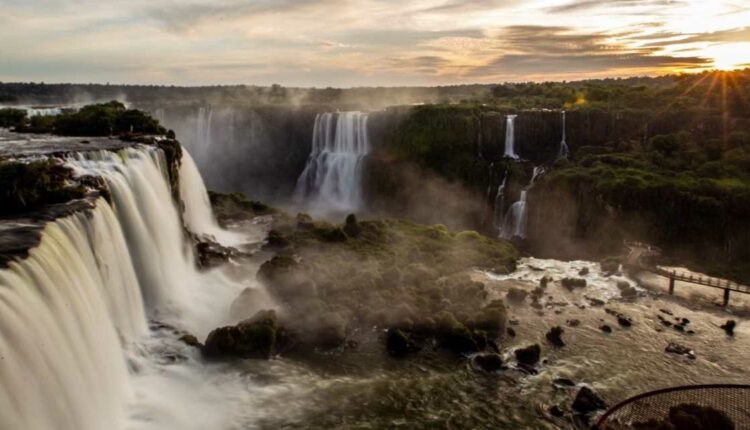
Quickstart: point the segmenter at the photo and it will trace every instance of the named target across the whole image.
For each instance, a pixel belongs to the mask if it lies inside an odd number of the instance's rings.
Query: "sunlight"
[[[728,71],[729,70],[741,69],[750,64],[750,43],[733,43],[731,44],[725,44],[708,47],[703,51],[705,56],[713,58],[713,64],[716,69]]]

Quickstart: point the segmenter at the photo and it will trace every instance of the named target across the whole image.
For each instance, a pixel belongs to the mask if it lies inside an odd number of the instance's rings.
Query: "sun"
[[[729,71],[745,67],[750,63],[750,43],[732,43],[713,46],[707,48],[703,51],[703,55],[713,59],[713,67],[719,70]]]

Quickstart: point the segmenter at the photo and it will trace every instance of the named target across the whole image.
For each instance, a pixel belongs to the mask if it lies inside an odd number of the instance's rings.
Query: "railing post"
[[[728,306],[730,294],[730,292],[729,288],[725,288],[724,292],[723,305],[724,307]]]
[[[671,274],[669,278],[669,293],[670,295],[674,295],[675,281],[674,274]]]

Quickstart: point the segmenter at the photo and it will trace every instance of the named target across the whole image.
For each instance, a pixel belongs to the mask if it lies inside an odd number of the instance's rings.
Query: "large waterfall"
[[[314,127],[312,149],[306,167],[298,179],[295,191],[295,200],[299,203],[320,211],[355,211],[361,208],[363,204],[361,184],[363,162],[370,149],[367,127],[368,114],[360,112],[342,112],[317,114]]]
[[[514,203],[509,209],[504,219],[502,227],[500,231],[500,237],[506,239],[511,239],[515,237],[525,239],[527,235],[528,214],[527,209],[527,192],[531,189],[539,175],[545,172],[542,167],[534,167],[532,177],[528,186],[521,192],[519,200]]]
[[[192,401],[179,401],[181,397],[192,396],[201,382],[196,377],[192,387],[164,388],[182,382],[181,378],[158,376],[165,371],[146,372],[157,365],[146,347],[139,346],[151,336],[147,326],[147,319],[155,319],[189,331],[202,338],[210,329],[228,322],[226,308],[244,286],[232,282],[215,272],[200,273],[195,269],[192,251],[184,237],[182,224],[167,181],[166,160],[161,150],[144,146],[117,151],[91,151],[67,158],[66,163],[82,174],[95,174],[105,179],[112,199],[97,198],[94,209],[64,217],[48,224],[43,231],[40,244],[29,251],[29,256],[0,271],[0,428],[11,430],[89,430],[137,428],[216,428],[215,422],[191,413]],[[193,214],[199,204],[183,197],[186,208],[185,218],[199,227],[206,227],[210,213]],[[132,416],[128,405],[138,405],[145,401],[149,403]],[[166,390],[170,392],[167,401],[152,401]]]

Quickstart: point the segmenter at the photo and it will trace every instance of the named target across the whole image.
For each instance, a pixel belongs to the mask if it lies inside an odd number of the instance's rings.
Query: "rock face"
[[[208,358],[239,357],[240,358],[269,359],[275,348],[277,337],[277,322],[275,310],[266,310],[259,312],[252,317],[234,326],[222,327],[214,330],[208,335],[203,348],[203,354]]]
[[[531,367],[535,366],[539,362],[541,354],[541,347],[537,344],[536,344],[523,348],[515,350],[514,354],[519,364],[523,366]]]
[[[571,409],[577,413],[583,415],[587,415],[593,412],[606,409],[608,404],[596,393],[591,389],[584,386],[579,391],[574,401],[571,406]]]

